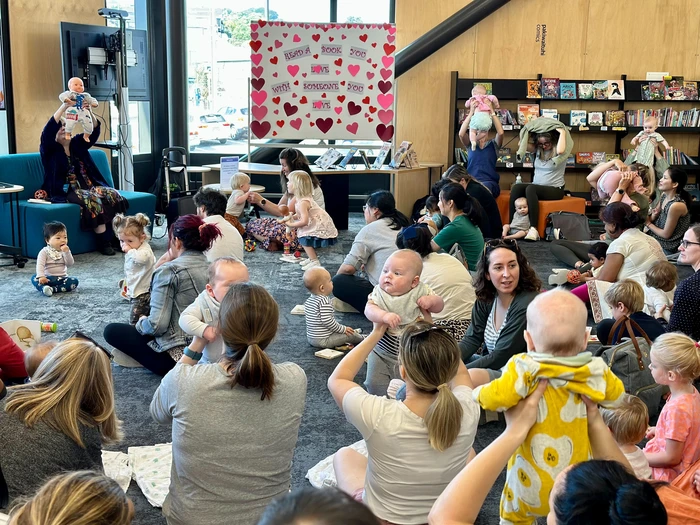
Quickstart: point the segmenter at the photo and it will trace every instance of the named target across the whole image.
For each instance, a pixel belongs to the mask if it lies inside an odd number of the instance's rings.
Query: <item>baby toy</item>
[[[59,99],[63,103],[69,100],[76,103],[65,111],[65,138],[70,140],[75,123],[80,122],[83,128],[83,138],[88,143],[93,130],[93,125],[91,109],[98,106],[97,100],[91,97],[89,93],[84,92],[84,85],[82,80],[77,77],[72,77],[68,83],[68,90],[60,94]],[[86,103],[89,108],[84,108]]]
[[[246,241],[245,239],[244,247],[245,251],[250,252],[255,251],[257,245],[255,241],[251,239],[247,239]]]

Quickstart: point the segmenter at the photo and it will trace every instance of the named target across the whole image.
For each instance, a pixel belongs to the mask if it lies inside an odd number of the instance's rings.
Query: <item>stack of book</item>
[[[700,108],[695,108],[679,111],[675,110],[671,107],[655,109],[646,109],[628,110],[626,113],[626,118],[628,125],[641,127],[645,118],[651,116],[656,117],[658,121],[658,125],[664,127],[698,127],[700,124]]]

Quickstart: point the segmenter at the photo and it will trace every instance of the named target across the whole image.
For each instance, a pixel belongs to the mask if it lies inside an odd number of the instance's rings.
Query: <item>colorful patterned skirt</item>
[[[292,229],[288,235],[286,232],[286,225],[275,218],[260,218],[247,221],[245,230],[248,235],[252,237],[261,238],[260,245],[266,250],[270,250],[270,243],[274,241],[276,245],[272,251],[281,249],[285,241],[289,239],[291,252],[301,249],[297,237],[296,230]]]
[[[79,205],[81,209],[81,229],[85,231],[91,231],[103,224],[110,228],[112,220],[117,213],[126,213],[128,206],[128,201],[117,192],[114,188],[99,186],[93,186],[88,189],[80,189],[77,184],[70,184],[67,196],[68,202]]]

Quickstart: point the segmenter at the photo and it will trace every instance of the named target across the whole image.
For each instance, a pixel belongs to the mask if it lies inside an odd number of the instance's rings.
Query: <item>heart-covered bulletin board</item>
[[[394,61],[396,27],[391,24],[326,24],[271,22],[261,21],[251,24],[251,133],[258,139],[282,138],[289,139],[321,138],[328,139],[354,139],[391,141],[394,134]]]

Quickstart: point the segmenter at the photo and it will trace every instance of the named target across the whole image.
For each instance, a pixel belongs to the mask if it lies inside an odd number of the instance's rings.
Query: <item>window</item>
[[[306,0],[294,2],[289,0],[269,0],[269,5],[271,20],[275,19],[293,22],[306,22],[325,23],[330,22],[331,18],[330,4],[329,0]],[[273,12],[277,18],[272,18]]]
[[[337,0],[337,21],[340,23],[386,23],[390,22],[390,5],[392,0]]]

